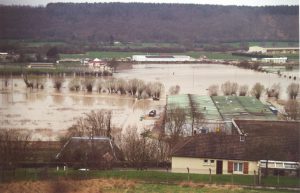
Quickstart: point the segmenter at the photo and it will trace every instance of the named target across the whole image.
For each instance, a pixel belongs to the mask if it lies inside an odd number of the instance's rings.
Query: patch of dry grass
[[[101,179],[83,180],[77,181],[71,180],[59,179],[54,181],[32,181],[16,182],[0,184],[0,192],[3,193],[58,193],[56,192],[63,193],[95,193],[106,192],[106,190],[120,190],[125,191],[134,189],[136,184],[135,181],[130,180],[114,179]]]

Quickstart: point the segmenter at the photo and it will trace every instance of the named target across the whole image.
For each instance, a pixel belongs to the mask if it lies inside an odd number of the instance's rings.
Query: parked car
[[[149,113],[149,117],[155,117],[156,115],[156,110],[151,110]]]

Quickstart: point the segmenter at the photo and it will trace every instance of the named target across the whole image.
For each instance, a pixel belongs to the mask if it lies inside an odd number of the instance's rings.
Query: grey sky
[[[41,5],[45,5],[50,2],[91,2],[89,3],[98,2],[135,2],[154,3],[183,3],[204,4],[208,4],[229,5],[240,5],[255,6],[276,5],[299,5],[299,0],[0,0],[0,4],[11,5],[31,5],[36,6]]]

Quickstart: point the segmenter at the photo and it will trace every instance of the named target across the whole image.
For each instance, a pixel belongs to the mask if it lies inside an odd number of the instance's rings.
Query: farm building
[[[242,96],[202,96],[191,94],[183,94],[179,95],[173,95],[167,96],[166,113],[166,118],[173,116],[174,109],[183,109],[186,117],[185,122],[183,126],[183,133],[185,136],[189,136],[193,134],[213,132],[220,132],[231,133],[232,129],[232,119],[242,119],[265,120],[277,120],[277,116],[273,114],[269,107],[254,97]],[[173,124],[169,124],[170,121],[167,121],[165,125],[165,133],[170,135],[170,127]],[[199,118],[199,114],[201,115],[200,120],[195,119]]]
[[[184,135],[188,136],[192,135],[192,132],[197,133],[205,133],[219,130],[225,131],[224,123],[219,113],[212,100],[210,96],[202,96],[190,94],[183,94],[181,95],[173,95],[167,96],[166,116],[172,116],[173,111],[177,108],[184,109],[186,117],[186,121],[183,127]],[[193,114],[200,112],[203,116],[200,121],[193,121]],[[165,133],[169,134],[168,128],[169,126],[167,122],[165,128]]]
[[[58,160],[73,166],[76,167],[84,167],[84,163],[91,167],[103,168],[110,167],[113,162],[123,160],[123,155],[119,148],[118,148],[110,138],[106,137],[94,137],[92,140],[88,137],[71,137],[66,143],[56,157]]]
[[[229,135],[220,133],[201,134],[186,138],[184,141],[177,144],[173,150],[172,157],[172,172],[179,172],[186,173],[188,168],[191,173],[196,173],[209,174],[211,170],[211,174],[248,174],[252,175],[260,171],[265,173],[266,163],[268,159],[269,173],[278,174],[295,175],[299,169],[300,154],[299,143],[300,134],[299,129],[300,122],[251,120],[235,120],[234,123],[236,129],[234,133]]]
[[[262,57],[261,62],[268,63],[286,63],[287,61],[287,57],[281,57],[277,58],[263,58]]]
[[[246,96],[213,96],[212,99],[213,100],[215,105],[224,121],[230,121],[233,119],[242,119],[263,120],[277,120],[277,116],[270,110],[268,106],[264,104],[259,100],[254,97]]]
[[[31,63],[27,66],[27,68],[31,68],[42,69],[40,68],[45,69],[55,69],[55,67],[53,63]]]
[[[179,62],[190,61],[194,61],[196,60],[190,57],[191,56],[181,55],[133,55],[132,57],[132,61],[143,62]]]
[[[299,47],[266,47],[254,46],[250,46],[248,52],[254,53],[253,52],[265,54],[287,54],[285,53],[294,54],[299,53]]]

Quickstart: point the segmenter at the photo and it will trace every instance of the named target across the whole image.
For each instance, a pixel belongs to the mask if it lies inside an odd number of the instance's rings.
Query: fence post
[[[211,168],[209,168],[209,182],[212,183]]]
[[[188,177],[188,181],[190,181],[190,177],[189,172],[189,170],[190,172],[189,167],[187,167]]]
[[[254,186],[256,186],[256,171],[254,169]]]
[[[233,172],[230,174],[232,174],[231,177],[231,183],[233,186]]]

